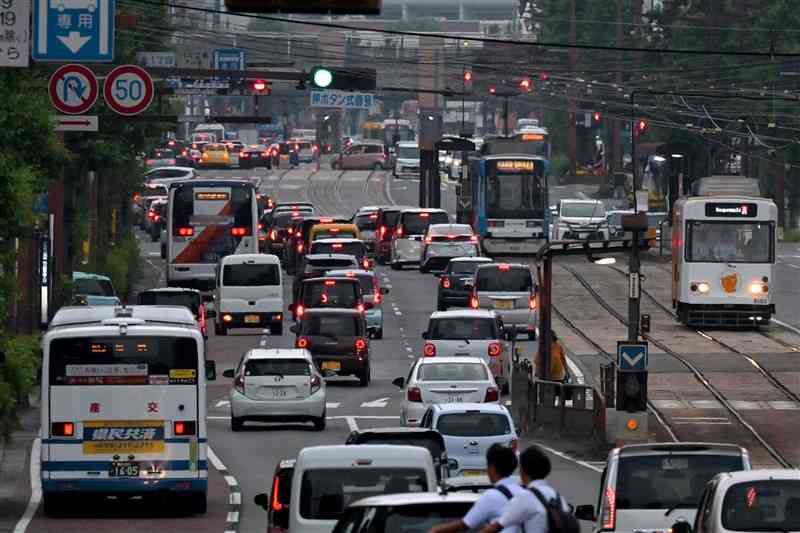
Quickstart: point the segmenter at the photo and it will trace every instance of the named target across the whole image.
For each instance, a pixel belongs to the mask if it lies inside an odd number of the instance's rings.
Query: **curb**
[[[207,457],[217,471],[221,473],[229,489],[228,506],[229,508],[226,519],[225,533],[237,533],[239,529],[242,500],[241,490],[235,477],[229,474],[227,468],[216,455],[210,447],[207,447]]]

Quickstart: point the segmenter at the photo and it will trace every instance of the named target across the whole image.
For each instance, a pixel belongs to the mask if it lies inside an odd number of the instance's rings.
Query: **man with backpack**
[[[532,445],[519,456],[521,478],[525,489],[513,498],[504,509],[499,518],[483,529],[483,533],[497,533],[516,526],[523,533],[580,533],[580,526],[567,504],[545,480],[551,469],[550,460],[538,446]]]
[[[487,474],[494,487],[486,490],[473,505],[463,518],[449,523],[433,527],[429,533],[445,533],[469,531],[488,524],[497,519],[514,496],[525,491],[515,480],[510,477],[516,469],[518,462],[515,452],[508,447],[498,444],[493,444],[487,451]],[[508,528],[501,531],[508,533],[519,531],[515,528]]]

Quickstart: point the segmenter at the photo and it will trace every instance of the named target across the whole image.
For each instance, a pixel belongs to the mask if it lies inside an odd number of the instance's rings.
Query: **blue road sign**
[[[618,342],[617,352],[618,360],[618,366],[621,371],[643,371],[648,369],[648,343]]]
[[[41,61],[76,62],[93,62],[112,61],[114,54],[114,32],[115,0],[33,0],[33,36],[32,56],[34,60]]]
[[[221,70],[246,70],[246,63],[245,50],[238,48],[228,48],[226,49],[215,49],[213,52],[213,61],[214,69]]]

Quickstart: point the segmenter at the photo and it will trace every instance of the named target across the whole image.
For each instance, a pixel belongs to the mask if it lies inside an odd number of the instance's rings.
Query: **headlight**
[[[696,284],[696,290],[699,292],[704,294],[709,292],[710,291],[710,287],[708,283],[704,282],[701,282]],[[695,286],[695,284],[692,285]]]
[[[765,293],[769,292],[769,286],[765,284],[759,283],[750,283],[749,289],[752,294],[756,294]]]

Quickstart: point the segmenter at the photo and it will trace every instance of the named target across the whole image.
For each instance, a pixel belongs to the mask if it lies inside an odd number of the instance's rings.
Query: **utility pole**
[[[569,111],[567,117],[568,121],[567,130],[567,145],[570,175],[575,177],[577,164],[576,157],[577,143],[575,93],[571,94],[568,87],[567,92]],[[570,17],[569,24],[569,41],[572,46],[569,51],[569,58],[570,76],[575,74],[577,61],[576,34],[576,0],[569,0]]]
[[[611,122],[612,129],[611,132],[611,163],[610,167],[612,172],[621,172],[623,168],[623,152],[621,134],[621,129],[622,121],[614,118]],[[625,0],[617,0],[616,27],[616,46],[622,48],[624,44],[623,23]],[[623,83],[623,78],[622,69],[618,68],[615,75],[617,86],[621,87]],[[619,66],[624,64],[624,52],[620,51],[618,61]]]
[[[631,253],[629,263],[629,309],[628,340],[636,343],[639,339],[640,311],[640,268],[639,245],[640,232],[635,229],[632,233]],[[630,122],[632,147],[631,152],[633,167],[634,214],[639,215],[637,195],[639,189],[638,168],[636,157],[636,133],[635,102],[636,90],[633,89],[630,96]]]

